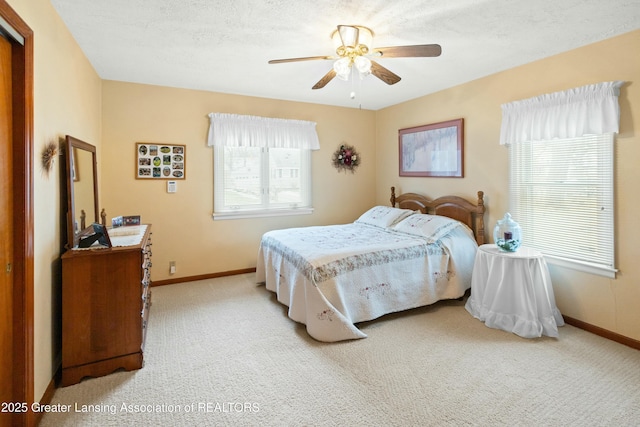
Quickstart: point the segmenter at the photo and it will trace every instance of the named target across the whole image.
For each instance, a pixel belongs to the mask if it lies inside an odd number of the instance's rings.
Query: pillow
[[[399,221],[415,213],[414,211],[407,209],[403,209],[387,206],[375,206],[367,211],[358,218],[355,222],[371,225],[384,228],[390,227]]]
[[[424,214],[416,214],[399,221],[393,228],[394,230],[427,238],[434,241],[441,239],[454,229],[463,224],[458,221],[444,216]]]

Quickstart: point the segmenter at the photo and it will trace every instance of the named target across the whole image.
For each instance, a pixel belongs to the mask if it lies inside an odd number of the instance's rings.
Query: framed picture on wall
[[[169,179],[173,180],[186,178],[186,145],[150,143],[136,143],[136,179]]]
[[[463,145],[464,140],[463,133],[463,118],[438,123],[399,130],[399,175],[410,177],[463,177]]]

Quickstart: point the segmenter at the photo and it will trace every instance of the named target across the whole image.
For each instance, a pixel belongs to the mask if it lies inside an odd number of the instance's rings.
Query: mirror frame
[[[98,183],[97,170],[97,162],[96,147],[90,144],[68,135],[66,137],[66,167],[67,189],[67,249],[71,249],[77,246],[78,242],[83,230],[76,234],[74,231],[75,207],[75,199],[72,172],[74,157],[74,149],[84,150],[92,153],[93,180],[94,194],[94,205],[95,217],[91,222],[89,213],[87,216],[90,223],[87,229],[91,227],[91,223],[95,222],[99,222]]]

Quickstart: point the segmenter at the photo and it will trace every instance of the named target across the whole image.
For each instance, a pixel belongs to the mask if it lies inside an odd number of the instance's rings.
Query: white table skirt
[[[550,276],[545,259],[539,251],[522,246],[515,252],[504,252],[492,244],[484,244],[477,251],[472,278],[471,294],[465,306],[466,310],[489,327],[505,330],[526,338],[539,337],[543,335],[558,337],[558,326],[564,325],[564,320],[556,305]]]

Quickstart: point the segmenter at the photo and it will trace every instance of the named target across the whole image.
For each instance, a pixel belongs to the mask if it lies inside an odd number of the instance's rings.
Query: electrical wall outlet
[[[170,261],[170,274],[175,274],[176,272],[176,262],[174,261]]]

